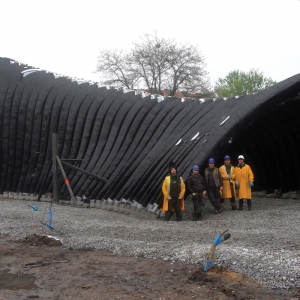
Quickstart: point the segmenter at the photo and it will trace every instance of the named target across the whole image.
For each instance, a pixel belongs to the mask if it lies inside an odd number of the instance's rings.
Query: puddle
[[[34,284],[35,278],[33,275],[25,274],[17,274],[9,273],[10,270],[0,270],[0,289],[16,290],[24,289],[28,290],[35,289],[38,287]]]

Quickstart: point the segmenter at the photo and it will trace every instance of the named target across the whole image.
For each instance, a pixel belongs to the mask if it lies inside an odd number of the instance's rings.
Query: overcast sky
[[[212,85],[220,77],[235,69],[246,71],[252,68],[257,68],[273,80],[280,81],[300,72],[300,0],[186,0],[182,1],[172,0],[117,0],[97,1],[83,0],[79,1],[53,0],[49,1],[39,0],[1,0],[0,9],[0,57],[8,57],[36,67],[70,76],[96,81],[100,79],[98,74],[93,74],[100,49],[130,49],[133,42],[138,41],[140,35],[156,31],[159,37],[171,38],[180,43],[188,42],[198,46],[205,58]]]

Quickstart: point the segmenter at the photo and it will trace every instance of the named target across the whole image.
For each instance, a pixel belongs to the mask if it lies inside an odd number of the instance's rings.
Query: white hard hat
[[[239,155],[238,160],[241,159],[245,160],[243,159],[245,159],[243,155]]]

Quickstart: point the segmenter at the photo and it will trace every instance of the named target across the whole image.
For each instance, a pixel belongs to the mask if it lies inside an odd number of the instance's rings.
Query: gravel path
[[[49,204],[44,202],[38,203],[19,200],[2,200],[0,212],[0,234],[8,234],[14,239],[19,239],[32,234],[50,234],[62,240],[65,247],[77,249],[104,249],[119,255],[126,254],[175,261],[197,264],[203,264],[212,242],[216,235],[227,228],[231,234],[231,238],[217,247],[214,264],[249,276],[270,287],[285,288],[300,285],[300,200],[253,198],[253,211],[230,211],[229,202],[225,204],[225,210],[218,221],[209,203],[206,206],[204,220],[196,222],[189,221],[177,222],[172,221],[168,222],[157,220],[142,220],[129,215],[94,208],[89,209],[58,205],[53,205],[53,225],[56,231],[50,231],[42,223],[47,221]],[[190,216],[190,200],[187,200],[187,210],[184,216],[185,221]],[[40,208],[36,212],[27,205],[36,205]]]

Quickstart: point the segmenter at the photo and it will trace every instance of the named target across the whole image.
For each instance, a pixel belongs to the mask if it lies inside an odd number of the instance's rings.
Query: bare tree
[[[136,84],[138,80],[130,70],[130,66],[128,64],[129,59],[128,55],[123,53],[122,51],[110,50],[103,50],[98,57],[97,72],[101,72],[102,76],[105,79],[101,82],[106,85],[114,85],[118,87],[125,87],[129,89],[134,89]]]
[[[152,93],[160,94],[163,90],[167,90],[172,97],[178,89],[187,92],[201,93],[211,89],[205,68],[205,59],[201,54],[197,47],[189,44],[185,45],[177,45],[174,41],[164,38],[160,38],[156,35],[145,34],[138,42],[133,44],[133,47],[129,53],[125,53],[114,50],[104,50],[100,52],[96,72],[99,72],[104,79],[102,83],[111,85],[124,86],[130,89],[146,89]]]

